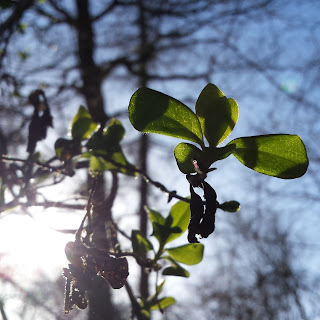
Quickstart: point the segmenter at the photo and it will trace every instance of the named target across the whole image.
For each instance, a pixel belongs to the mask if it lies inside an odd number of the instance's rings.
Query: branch
[[[76,210],[84,210],[86,205],[68,204],[60,202],[49,201],[37,202],[29,203],[20,201],[18,198],[0,206],[0,213],[18,207],[24,208],[24,209],[35,206],[36,207],[50,208],[50,207],[67,209]]]
[[[133,319],[134,315],[136,316],[138,320],[143,320],[145,319],[141,313],[141,309],[139,304],[136,300],[131,288],[131,287],[128,282],[128,279],[125,284],[125,287],[132,305],[133,317],[132,317]]]
[[[115,1],[111,1],[113,2],[103,10],[100,13],[93,17],[91,19],[92,22],[95,22],[102,18],[107,14],[111,12],[113,9],[118,3],[118,1],[117,0],[113,0]]]

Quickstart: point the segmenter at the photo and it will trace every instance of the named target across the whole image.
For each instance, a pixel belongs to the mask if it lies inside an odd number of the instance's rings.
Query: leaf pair
[[[155,236],[159,243],[159,250],[160,254],[159,257],[169,260],[171,263],[171,267],[167,267],[163,272],[164,275],[171,275],[188,277],[189,273],[178,264],[179,262],[188,265],[193,265],[201,262],[203,255],[203,244],[189,244],[177,247],[167,248],[166,245],[180,236],[187,230],[191,216],[189,203],[180,201],[173,205],[169,214],[165,219],[160,213],[153,210],[148,209],[149,217],[153,227],[153,236]],[[170,255],[168,256],[163,256],[164,251]]]
[[[258,172],[284,179],[292,179],[302,176],[306,171],[309,163],[305,147],[300,137],[295,135],[282,134],[245,137],[232,140],[224,147],[217,147],[232,131],[238,119],[238,107],[235,99],[229,99],[214,84],[208,84],[202,91],[196,103],[195,113],[181,102],[160,92],[146,88],[140,88],[132,96],[129,106],[129,118],[132,124],[137,130],[147,133],[157,133],[184,139],[199,144],[200,148],[188,143],[181,143],[175,147],[174,153],[179,169],[184,173],[196,172],[191,161],[196,160],[206,171],[215,161],[223,159],[232,154],[242,163],[248,167]],[[204,136],[209,144],[206,148],[203,136]]]

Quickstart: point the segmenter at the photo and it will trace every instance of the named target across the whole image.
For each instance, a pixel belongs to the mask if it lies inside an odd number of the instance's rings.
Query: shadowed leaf
[[[306,171],[308,167],[309,161],[307,156],[306,149],[300,137],[296,135],[280,134],[274,134],[272,135],[265,135],[239,138],[232,141],[227,145],[233,145],[237,148],[231,153],[242,163],[246,166],[258,172],[268,175],[284,179],[293,179],[302,176]]]
[[[233,99],[229,99],[214,85],[209,83],[202,91],[196,103],[196,113],[200,122],[202,130],[211,147],[214,147],[224,140],[232,131],[238,119],[238,107],[236,101]]]
[[[184,139],[192,141],[203,145],[203,138],[200,124],[197,117],[189,108],[179,101],[158,91],[146,88],[139,88],[133,95],[130,101],[129,108],[129,118],[133,126],[139,131],[149,133],[157,133]]]

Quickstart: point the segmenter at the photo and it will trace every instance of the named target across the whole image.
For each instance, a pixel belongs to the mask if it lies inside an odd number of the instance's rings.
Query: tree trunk
[[[94,121],[100,123],[103,127],[108,119],[104,109],[104,104],[101,90],[102,78],[100,70],[97,66],[94,61],[95,42],[93,28],[89,10],[89,0],[76,0],[77,10],[78,15],[77,17],[76,28],[78,40],[78,55],[82,81],[84,97],[86,101],[88,109]],[[89,305],[89,320],[114,320],[118,319],[116,311],[111,298],[111,289],[109,284],[104,279],[97,277],[92,284],[92,288],[88,291]],[[99,234],[105,232],[103,220],[104,221],[103,203],[105,199],[105,178],[102,176],[98,179],[96,191],[93,196],[92,202],[95,209],[92,219],[94,224],[100,230],[95,230],[99,239]],[[90,177],[88,177],[88,187],[91,185]],[[101,237],[101,239],[106,239],[106,237]]]
[[[79,59],[82,81],[82,90],[88,106],[89,111],[94,121],[104,125],[108,119],[108,118],[104,110],[104,104],[101,90],[102,80],[103,79],[99,67],[95,64],[94,60],[95,42],[93,28],[89,10],[89,0],[76,0],[78,13],[77,21],[76,25],[78,41],[78,47]]]
[[[138,22],[140,30],[140,34],[139,39],[140,54],[139,77],[138,81],[140,86],[147,86],[148,78],[146,73],[148,61],[148,57],[151,57],[149,50],[148,52],[147,30],[143,0],[139,0],[138,4],[139,10],[139,17]],[[147,226],[148,218],[145,209],[146,204],[147,206],[148,192],[149,187],[146,181],[142,179],[139,187],[140,193],[139,218],[140,216],[140,230],[143,235],[147,236]],[[140,169],[141,168],[146,174],[148,170],[147,161],[149,138],[147,135],[142,135],[139,142],[139,153],[138,151]],[[145,298],[149,296],[149,274],[145,268],[141,268],[140,281],[140,295]]]

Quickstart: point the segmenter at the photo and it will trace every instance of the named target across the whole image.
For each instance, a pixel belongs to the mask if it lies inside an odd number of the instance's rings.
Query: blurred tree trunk
[[[139,46],[139,51],[138,82],[139,86],[147,86],[149,80],[147,75],[147,71],[149,59],[152,59],[152,50],[151,52],[148,45],[147,32],[147,22],[145,17],[144,4],[144,0],[138,0],[138,8]],[[140,230],[146,237],[147,233],[147,225],[148,219],[145,207],[148,203],[148,195],[149,191],[148,184],[145,180],[141,179],[139,190],[140,198],[139,210],[140,224]],[[144,171],[142,172],[148,173],[148,167],[147,162],[149,139],[148,135],[141,135],[139,142],[139,150],[138,155],[140,168]],[[149,297],[149,275],[146,269],[141,266],[140,285],[140,292],[141,296],[145,297]]]
[[[103,76],[101,74],[100,69],[95,63],[94,59],[95,45],[95,37],[89,9],[89,0],[77,0],[76,2],[78,15],[76,21],[76,27],[78,43],[78,54],[80,70],[82,81],[82,91],[88,108],[93,120],[104,126],[108,118],[104,110],[104,103],[101,89]],[[89,303],[89,320],[100,320],[104,319],[113,320],[118,319],[115,308],[112,302],[110,286],[104,279],[97,277],[92,283],[92,288],[88,291]],[[93,241],[107,241],[105,227],[106,214],[104,206],[105,198],[105,179],[103,175],[97,178],[97,184],[92,199],[93,208],[92,219],[92,223],[94,228],[93,232]],[[92,186],[92,178],[88,175],[88,189],[90,190]]]

